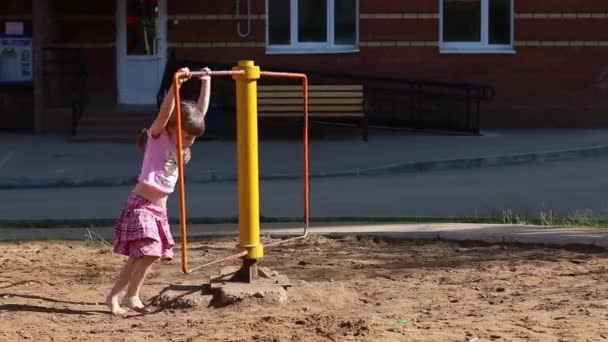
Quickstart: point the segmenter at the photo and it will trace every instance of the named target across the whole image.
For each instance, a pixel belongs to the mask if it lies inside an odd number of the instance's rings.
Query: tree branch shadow
[[[13,287],[17,287],[23,285],[25,285],[31,283],[38,283],[39,285],[39,282],[35,280],[24,280],[26,281],[21,281],[14,283],[8,285],[0,286],[0,289],[5,289]]]
[[[6,304],[4,305],[0,305],[0,312],[30,312],[49,313],[62,314],[81,315],[85,315],[89,316],[97,314],[110,314],[106,311],[96,310],[75,310],[69,309],[51,308],[40,306],[31,305],[25,304]]]
[[[34,295],[29,295],[10,293],[0,293],[0,297],[16,297],[20,298],[29,299],[40,300],[55,303],[67,304],[78,305],[98,305],[98,303],[96,302],[85,302],[79,301],[81,302],[73,301],[68,301],[56,299],[43,297]]]

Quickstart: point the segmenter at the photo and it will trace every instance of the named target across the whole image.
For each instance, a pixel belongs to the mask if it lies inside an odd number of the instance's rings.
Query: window
[[[442,52],[487,53],[513,52],[513,0],[440,0],[441,8],[440,35],[440,47]]]
[[[357,51],[358,31],[358,0],[267,0],[267,53],[318,53],[351,52]]]

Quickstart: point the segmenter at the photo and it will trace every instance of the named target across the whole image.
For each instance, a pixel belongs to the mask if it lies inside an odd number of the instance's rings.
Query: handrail
[[[493,100],[495,96],[495,88],[489,84],[455,82],[427,80],[395,77],[381,76],[365,74],[352,74],[314,70],[301,70],[290,68],[293,72],[320,76],[330,78],[350,79],[360,81],[369,81],[395,83],[407,85],[452,88],[460,88],[465,91],[476,90],[480,92],[479,98],[483,100]],[[183,65],[195,65],[208,66],[213,69],[226,69],[232,67],[228,64],[214,62],[204,63],[184,59],[179,61],[173,55],[168,63],[165,72],[166,76],[170,66],[174,70],[169,71],[168,78],[161,86],[157,95],[164,97],[164,93],[169,89],[172,74],[179,68],[178,64]],[[266,69],[282,69],[278,67],[265,66]]]
[[[431,98],[436,101],[455,99],[463,102],[465,110],[463,120],[457,125],[451,125],[449,130],[476,134],[480,134],[481,101],[490,101],[494,99],[496,94],[495,88],[490,84],[455,82],[415,79],[365,74],[352,74],[314,70],[295,70],[290,68],[291,71],[309,75],[313,81],[317,79],[338,79],[354,82],[365,83],[365,90],[383,90],[385,94],[394,95],[392,100],[384,99],[380,101],[397,102],[401,95],[409,96],[413,104],[412,110],[420,111]],[[172,74],[182,66],[186,65],[192,68],[203,67],[220,70],[232,67],[225,63],[196,61],[176,58],[174,49],[166,66],[164,76],[157,95],[157,103],[159,107],[172,80]],[[281,67],[264,65],[264,69],[282,69]],[[380,103],[376,98],[373,102],[368,99],[366,103]],[[379,116],[380,120],[385,120],[383,116]],[[366,99],[369,93],[366,91]],[[461,114],[455,114],[457,118]],[[401,122],[410,122],[406,120]]]
[[[309,158],[309,89],[308,76],[300,73],[261,71],[257,69],[260,74],[255,77],[286,78],[300,79],[302,83],[302,94],[304,102],[303,148],[304,162],[304,220],[305,226],[302,235],[297,237],[269,244],[275,246],[307,238],[310,221],[310,207]],[[188,267],[188,246],[186,212],[186,202],[184,172],[184,163],[182,153],[178,153],[177,162],[179,175],[178,180],[181,235],[181,249],[182,271],[186,274],[198,269],[204,268],[223,261],[244,257],[251,251],[242,252],[192,268]],[[182,119],[179,75],[175,74],[173,78],[173,93],[175,104],[175,109],[177,138],[177,150],[182,151]],[[207,71],[194,71],[189,74],[194,77],[207,76],[229,76],[242,75],[241,82],[255,79],[247,77],[246,69],[233,70]],[[242,108],[243,113],[256,115],[257,108],[254,100],[253,105],[245,101],[246,108]],[[241,168],[241,159],[239,154],[239,169]],[[239,185],[241,181],[241,172],[239,171]],[[239,121],[244,117],[238,114]],[[241,191],[239,191],[239,202],[241,199]],[[239,80],[235,78],[238,87]],[[239,102],[239,106],[244,104]]]

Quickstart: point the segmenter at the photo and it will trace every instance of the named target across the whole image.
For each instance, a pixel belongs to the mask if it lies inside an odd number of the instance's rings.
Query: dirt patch
[[[222,308],[209,307],[207,298],[197,298],[196,283],[203,284],[229,262],[191,275],[182,275],[178,262],[157,264],[143,291],[144,300],[156,310],[148,316],[111,317],[102,303],[124,259],[105,250],[82,243],[38,242],[0,244],[0,341],[68,341],[373,341],[608,341],[608,327],[605,323],[608,293],[608,254],[604,252],[508,246],[482,246],[445,243],[425,244],[352,237],[338,239],[314,238],[297,244],[268,250],[262,265],[287,275],[292,281],[287,302],[271,304],[255,296]],[[190,255],[193,265],[233,253],[235,242],[229,239],[197,241]],[[182,301],[174,305],[163,299],[168,285],[176,283],[194,284],[195,290],[187,288]]]

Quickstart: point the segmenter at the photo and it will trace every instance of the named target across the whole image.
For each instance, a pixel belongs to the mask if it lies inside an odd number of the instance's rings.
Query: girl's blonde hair
[[[205,131],[204,113],[199,110],[194,102],[190,101],[182,101],[180,105],[182,121],[182,130],[190,135],[199,137],[203,135]],[[142,129],[139,134],[136,140],[136,147],[141,151],[145,150],[148,135],[147,133],[147,129]],[[173,112],[166,126],[172,128],[176,127],[177,121],[177,117]]]

